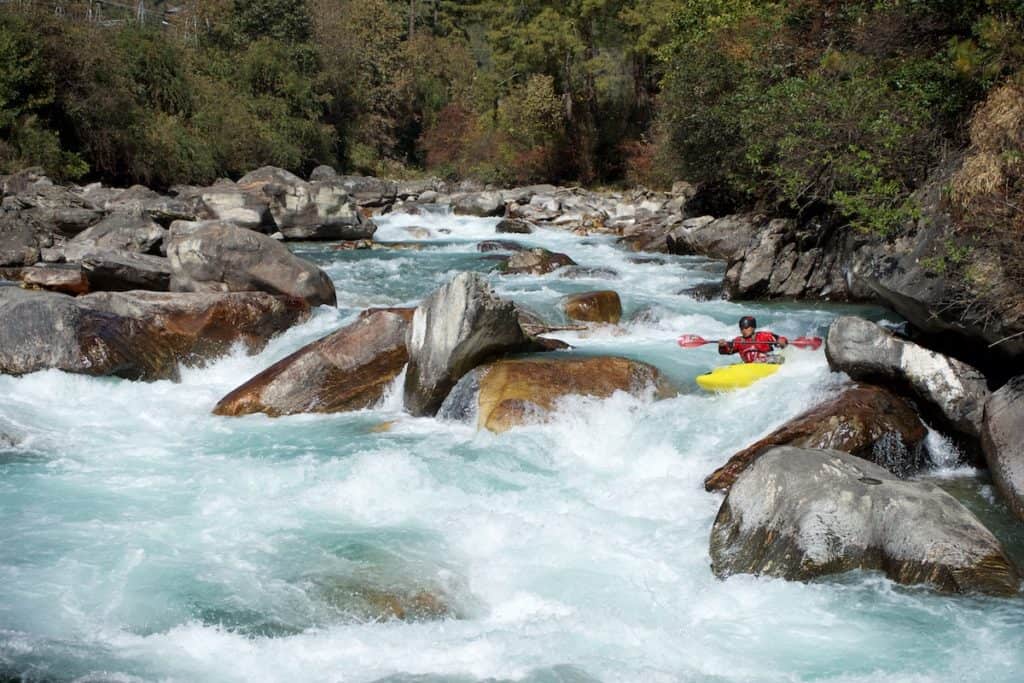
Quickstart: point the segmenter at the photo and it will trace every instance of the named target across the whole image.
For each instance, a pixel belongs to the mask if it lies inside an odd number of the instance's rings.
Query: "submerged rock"
[[[651,391],[657,399],[675,395],[675,390],[654,366],[634,360],[615,357],[593,357],[587,358],[503,360],[480,367],[463,377],[441,407],[439,418],[464,421],[476,416],[478,426],[496,432],[503,432],[515,426],[544,419],[545,415],[554,409],[558,400],[568,395],[579,395],[606,398],[618,390],[639,396]]]
[[[263,371],[222,398],[213,410],[214,414],[234,416],[260,412],[275,416],[307,412],[328,413],[364,409],[379,401],[389,385],[401,371],[408,359],[405,340],[408,326],[414,309],[371,309],[360,316],[356,322],[302,348]]]
[[[1011,509],[1019,518],[1024,519],[1024,374],[1013,379],[991,395],[985,406],[982,436],[982,445],[995,485]]]
[[[567,317],[572,320],[600,323],[616,324],[620,321],[622,314],[622,305],[618,293],[612,290],[601,290],[570,295],[564,298],[562,302],[563,309]]]
[[[507,218],[502,220],[496,225],[496,233],[519,234],[532,234],[534,230],[533,226],[528,222],[522,219],[511,218]]]
[[[896,337],[876,324],[856,317],[843,316],[834,320],[829,329],[825,349],[829,365],[833,370],[846,372],[853,379],[869,382],[890,384],[894,389],[907,391],[931,408],[936,417],[960,434],[976,439],[980,437],[983,408],[989,394],[984,376],[976,369],[964,363]]]
[[[479,364],[501,354],[521,349],[529,342],[520,326],[514,305],[497,297],[483,277],[476,273],[463,272],[455,276],[451,282],[437,290],[416,309],[408,339],[409,363],[404,388],[404,403],[410,413],[416,416],[434,415],[449,391],[462,376]]]
[[[302,298],[312,306],[337,304],[334,286],[327,274],[314,264],[298,257],[277,241],[267,236],[219,221],[180,226],[176,223],[172,228],[168,253],[171,269],[171,290],[178,292],[198,292],[259,291]]]
[[[901,398],[880,387],[859,385],[842,392],[839,396],[800,415],[767,436],[732,456],[728,462],[704,480],[708,491],[727,490],[734,482],[757,458],[777,446],[839,450],[873,462],[901,477],[906,477],[924,467],[928,461],[923,442],[928,433],[911,405]]]
[[[576,265],[575,261],[565,254],[552,252],[542,248],[534,248],[513,253],[504,264],[501,271],[507,274],[523,274],[542,275],[553,271],[564,266]]]
[[[901,480],[877,465],[839,451],[778,447],[761,456],[735,483],[722,504],[712,530],[710,544],[713,572],[721,578],[738,573],[764,574],[792,580],[807,580],[857,569],[883,571],[891,580],[905,584],[929,584],[940,591],[1010,596],[1018,593],[1019,575],[999,542],[979,520],[952,496],[932,484]]]

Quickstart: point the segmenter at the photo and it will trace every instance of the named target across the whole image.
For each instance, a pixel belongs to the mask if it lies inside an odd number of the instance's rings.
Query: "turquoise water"
[[[897,322],[891,314],[869,308],[806,304],[749,305],[692,301],[676,291],[721,277],[721,265],[698,258],[661,257],[662,263],[636,263],[607,240],[551,231],[502,237],[566,252],[583,266],[614,269],[613,280],[490,276],[499,292],[559,321],[558,298],[567,293],[611,286],[621,294],[628,322],[617,330],[562,334],[581,354],[618,353],[656,364],[680,387],[680,397],[657,403],[620,394],[604,401],[576,397],[563,402],[554,420],[495,435],[462,425],[405,416],[394,392],[373,410],[329,416],[219,418],[209,414],[217,399],[274,361],[340,326],[366,306],[413,304],[461,269],[489,272],[495,263],[474,250],[478,239],[494,239],[494,220],[428,216],[383,219],[378,240],[420,243],[422,250],[340,252],[308,243],[294,249],[324,266],[338,285],[339,310],[320,309],[311,321],[284,334],[254,358],[238,352],[204,369],[184,370],[181,382],[138,383],[43,372],[20,378],[0,377],[0,420],[28,437],[17,449],[0,450],[0,678],[67,681],[547,681],[1019,681],[1024,667],[1024,605],[1021,600],[939,596],[861,572],[807,585],[740,575],[720,582],[709,573],[708,533],[722,498],[703,491],[702,479],[735,451],[841,388],[847,378],[829,372],[822,354],[791,349],[782,371],[743,392],[712,397],[699,391],[692,378],[721,361],[712,346],[683,351],[674,344],[679,333],[732,337],[738,315],[752,311],[765,326],[785,335],[818,334],[842,311]],[[1019,549],[1020,533],[977,474],[943,460],[931,476],[958,492]],[[407,606],[409,620],[391,619],[379,596]],[[432,236],[415,240],[405,228],[428,227]],[[390,432],[372,431],[392,420]]]

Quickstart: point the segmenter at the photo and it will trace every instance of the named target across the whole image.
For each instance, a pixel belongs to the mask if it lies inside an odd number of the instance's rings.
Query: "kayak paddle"
[[[685,348],[694,348],[708,344],[717,343],[717,340],[708,340],[696,335],[684,334],[679,337],[677,342],[680,347]],[[823,341],[821,337],[798,337],[788,340],[790,345],[802,349],[817,350],[822,345]],[[774,345],[778,345],[778,342],[757,342]]]

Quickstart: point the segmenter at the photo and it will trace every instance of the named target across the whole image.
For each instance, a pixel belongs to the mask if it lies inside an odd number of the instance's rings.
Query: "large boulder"
[[[27,216],[15,211],[6,212],[0,210],[0,267],[31,266],[39,260],[41,248],[50,247],[53,243],[52,235]]]
[[[535,228],[528,222],[524,220],[515,218],[507,218],[500,220],[496,227],[496,232],[506,234],[532,234]]]
[[[502,216],[505,212],[505,204],[501,193],[496,191],[487,191],[453,195],[452,200],[453,212],[458,215],[485,217]]]
[[[876,383],[888,383],[898,390],[907,391],[931,410],[932,416],[958,433],[973,439],[980,438],[983,409],[989,394],[984,376],[974,368],[957,360],[924,348],[912,342],[899,339],[876,324],[854,316],[841,316],[830,325],[826,345],[826,357],[832,370],[845,372],[855,380]]]
[[[125,189],[105,188],[98,184],[85,188],[83,193],[84,197],[107,211],[141,214],[166,227],[175,220],[196,220],[202,217],[199,203],[195,201],[188,201],[182,198],[166,196],[142,185],[135,185]]]
[[[222,398],[213,410],[214,414],[235,416],[259,412],[277,416],[308,412],[329,413],[363,409],[379,401],[388,386],[407,363],[406,334],[414,309],[371,309],[360,316],[356,322],[304,347],[266,369]]]
[[[745,215],[735,215],[716,219],[710,216],[698,217],[685,220],[679,227],[673,229],[667,236],[667,245],[669,253],[685,255],[699,255],[726,260],[736,259],[742,255],[762,226],[756,217]]]
[[[767,436],[737,453],[705,480],[705,487],[708,491],[727,490],[734,482],[758,457],[778,446],[839,450],[873,462],[902,477],[912,474],[927,464],[927,454],[923,443],[928,433],[911,405],[905,400],[882,388],[869,385],[856,385],[832,399],[798,416]]]
[[[1014,513],[1024,520],[1024,374],[1013,379],[991,395],[985,406],[982,436],[982,445],[995,485]]]
[[[496,432],[503,432],[515,426],[540,419],[555,408],[558,400],[570,394],[606,398],[619,391],[637,395],[652,393],[657,398],[671,397],[676,393],[657,368],[643,362],[617,357],[590,357],[585,358],[502,360],[477,368],[463,377],[445,401],[438,416],[444,419],[464,421],[475,418],[478,426]]]
[[[85,252],[99,250],[120,250],[144,254],[158,254],[167,235],[167,230],[141,212],[125,211],[114,212],[68,241],[63,250],[68,261],[78,261]]]
[[[28,217],[40,227],[43,232],[50,235],[72,236],[84,230],[102,219],[105,213],[102,209],[67,187],[37,183],[32,185],[24,192],[3,198],[2,209],[20,213],[22,218]]]
[[[120,291],[141,290],[165,292],[170,290],[171,266],[167,258],[114,249],[98,249],[79,254],[79,261],[88,278],[92,291]]]
[[[239,227],[262,232],[269,231],[274,225],[269,207],[270,201],[262,192],[262,186],[244,187],[224,179],[207,188],[200,188],[194,191],[202,203],[204,216],[231,223]],[[192,195],[185,195],[187,199]]]
[[[0,373],[19,375],[49,368],[97,376],[114,375],[131,379],[176,379],[179,365],[199,365],[230,350],[239,341],[253,351],[261,349],[272,336],[309,316],[309,308],[301,301],[259,293],[217,294],[173,294],[146,292],[98,293],[75,298],[50,292],[33,292],[11,287],[0,287]]]
[[[711,533],[710,550],[714,574],[721,578],[738,573],[763,574],[793,580],[807,580],[857,569],[882,571],[891,579],[902,584],[929,584],[943,592],[978,593],[1006,596],[1018,593],[1019,574],[997,539],[973,514],[949,494],[930,483],[901,480],[879,466],[841,451],[778,447],[763,455],[735,482],[720,508]]]
[[[434,415],[450,390],[462,376],[478,365],[499,355],[526,347],[529,339],[520,326],[515,305],[497,297],[485,279],[477,273],[462,272],[432,294],[416,309],[407,341],[409,361],[404,387],[404,400],[407,410],[415,416]]]
[[[300,240],[354,240],[370,238],[376,229],[374,224],[364,218],[339,178],[307,182],[285,170],[268,166],[249,173],[238,181],[238,185],[247,192],[260,193],[268,200],[270,212],[276,227],[287,239]]]
[[[600,290],[569,295],[562,300],[562,307],[568,319],[586,322],[616,324],[620,321],[622,314],[622,305],[618,293],[612,290]]]
[[[534,248],[513,253],[500,269],[504,274],[520,274],[541,275],[546,274],[565,266],[577,264],[568,255],[549,251],[542,248]]]
[[[325,272],[312,263],[295,256],[284,246],[270,237],[220,221],[213,221],[194,225],[184,224],[179,231],[177,223],[172,226],[168,255],[171,267],[171,290],[176,292],[259,291],[296,297],[306,300],[310,305],[336,305],[336,294],[333,284]]]

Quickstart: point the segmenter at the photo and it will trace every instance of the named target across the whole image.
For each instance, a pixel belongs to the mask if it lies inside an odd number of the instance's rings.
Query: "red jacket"
[[[778,336],[768,331],[758,331],[749,339],[739,336],[719,347],[719,352],[724,355],[739,353],[745,363],[764,362],[769,360],[768,355],[779,346],[779,342],[788,343],[785,337]]]

